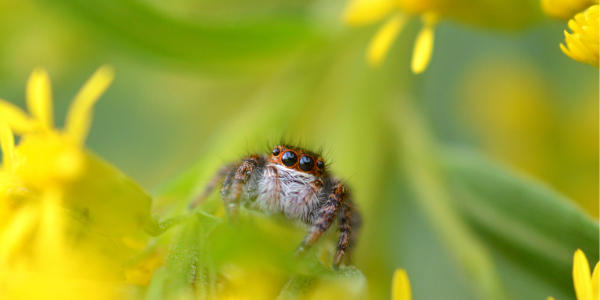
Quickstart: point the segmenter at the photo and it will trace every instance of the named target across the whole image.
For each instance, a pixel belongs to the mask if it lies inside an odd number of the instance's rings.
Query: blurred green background
[[[24,106],[25,82],[34,66],[46,66],[53,81],[57,121],[61,123],[73,95],[97,67],[106,63],[114,66],[118,77],[97,105],[87,146],[153,192],[192,165],[198,170],[190,195],[209,179],[216,166],[263,149],[282,135],[324,147],[334,172],[348,181],[366,218],[355,263],[367,276],[372,298],[387,299],[392,271],[399,266],[408,269],[415,299],[484,299],[499,286],[504,290],[497,299],[542,299],[551,294],[557,299],[575,299],[570,286],[570,259],[576,247],[587,248],[592,264],[598,260],[597,221],[591,222],[568,202],[582,208],[589,218],[598,219],[598,96],[598,69],[570,60],[559,49],[566,23],[543,18],[537,1],[459,1],[463,7],[526,6],[519,17],[499,9],[499,19],[524,18],[526,25],[508,30],[500,23],[485,28],[459,18],[443,19],[437,28],[433,58],[427,71],[419,76],[410,73],[410,57],[419,22],[414,19],[396,41],[381,69],[370,69],[363,55],[378,25],[347,29],[340,19],[346,1],[207,1],[197,0],[54,1],[3,0],[0,6],[0,97]],[[501,179],[485,183],[500,188],[481,191],[481,199],[493,199],[511,215],[487,227],[475,200],[467,200],[453,180],[465,180],[464,186],[486,177],[472,175],[458,157],[435,165],[422,178],[419,174],[433,157],[444,157],[446,151],[475,161],[474,166]],[[568,242],[545,223],[561,223],[563,215],[550,213],[557,207],[586,220],[582,230],[566,220],[563,234],[585,232]],[[551,208],[528,207],[530,199],[550,199]],[[513,186],[521,184],[536,195],[506,192]],[[541,238],[532,242],[526,238],[541,232]],[[534,225],[522,227],[519,221],[530,221]],[[467,261],[480,262],[481,270]],[[538,243],[539,250],[525,242]],[[490,273],[490,281],[479,275]],[[511,231],[516,237],[502,236]],[[453,237],[455,229],[463,233]]]

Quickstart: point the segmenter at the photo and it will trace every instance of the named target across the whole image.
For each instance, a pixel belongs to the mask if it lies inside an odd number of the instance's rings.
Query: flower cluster
[[[111,67],[101,67],[86,83],[76,96],[67,115],[64,129],[60,130],[54,127],[51,85],[46,71],[39,69],[34,70],[27,85],[27,104],[29,114],[7,101],[0,100],[0,142],[3,154],[3,163],[0,178],[0,299],[39,299],[42,294],[47,299],[69,299],[84,298],[91,293],[99,299],[116,297],[124,291],[118,282],[124,282],[126,261],[145,244],[144,231],[152,232],[156,224],[150,217],[150,197],[138,185],[115,168],[83,148],[91,123],[92,107],[112,82],[114,75]],[[20,135],[19,143],[15,146],[13,134]]]

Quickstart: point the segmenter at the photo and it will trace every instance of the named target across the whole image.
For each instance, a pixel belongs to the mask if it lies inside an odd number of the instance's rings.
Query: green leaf
[[[211,259],[218,264],[231,262],[243,265],[257,265],[275,267],[281,270],[287,270],[291,272],[303,272],[305,267],[313,264],[305,264],[294,258],[294,253],[305,232],[294,227],[288,220],[278,216],[267,216],[262,213],[241,209],[239,224],[224,224],[215,228],[208,238],[209,250],[212,254]],[[316,249],[310,249],[314,250],[306,257],[312,257],[312,253],[315,253]]]
[[[222,220],[211,215],[205,213],[201,211],[197,211],[195,214],[196,216],[199,220],[202,226],[204,235],[207,235],[221,223],[222,223]]]
[[[169,253],[166,260],[165,265],[153,278],[149,287],[147,297],[149,299],[162,298],[194,299],[197,295],[197,299],[203,299],[207,291],[204,287],[210,285],[206,281],[210,279],[205,275],[213,273],[208,270],[210,266],[207,256],[205,240],[206,232],[202,221],[198,218],[189,218],[177,228],[169,248]],[[169,275],[165,276],[160,275],[164,273]],[[199,285],[202,289],[197,289]]]
[[[367,280],[361,271],[353,267],[350,267],[318,276],[292,276],[283,288],[276,300],[309,299],[329,299],[333,298],[342,299],[365,299],[367,288]]]
[[[308,42],[316,40],[317,34],[306,11],[280,12],[258,18],[241,20],[242,18],[222,20],[215,19],[193,22],[176,18],[140,2],[132,0],[70,0],[57,3],[53,1],[45,1],[62,7],[72,14],[89,23],[97,30],[96,34],[106,35],[106,40],[118,39],[121,43],[111,43],[115,45],[125,44],[145,55],[159,56],[176,61],[186,66],[194,65],[206,69],[238,69],[251,66],[255,63],[276,66],[278,62],[276,58],[296,50]]]
[[[495,248],[506,256],[529,269],[543,279],[560,288],[567,294],[574,295],[571,274],[573,255],[576,249],[583,249],[592,265],[596,263],[599,257],[599,225],[577,207],[570,200],[538,182],[515,174],[490,162],[483,157],[470,151],[454,149],[445,153],[444,162],[462,214]]]

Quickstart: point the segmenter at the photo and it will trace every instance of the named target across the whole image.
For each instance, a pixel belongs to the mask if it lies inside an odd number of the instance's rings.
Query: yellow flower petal
[[[567,44],[573,53],[577,53],[583,57],[584,58],[587,56],[591,55],[591,52],[582,44],[581,39],[581,35],[577,34],[573,34],[571,35],[565,32],[565,40]]]
[[[582,28],[580,24],[573,19],[572,19],[568,21],[568,26],[571,30],[575,32],[579,32],[582,31]]]
[[[39,228],[40,234],[37,247],[38,255],[47,259],[40,260],[51,267],[53,262],[57,261],[61,254],[63,245],[63,231],[64,231],[62,218],[63,214],[63,210],[60,206],[62,201],[62,194],[60,189],[56,187],[48,187],[48,188],[41,197],[42,202],[41,209],[42,213]]]
[[[591,278],[590,269],[588,261],[585,255],[582,250],[578,249],[575,253],[573,261],[573,277],[574,285],[576,296],[578,300],[592,300],[592,287],[590,282]]]
[[[85,84],[75,97],[75,98],[68,112],[65,126],[65,130],[67,134],[72,140],[78,144],[83,144],[89,131],[92,117],[92,108],[95,103],[106,90],[114,79],[114,71],[112,67],[108,66],[103,66],[99,68]]]
[[[424,26],[419,33],[416,40],[413,52],[411,67],[413,73],[418,74],[423,72],[427,67],[430,61],[432,55],[434,44],[434,29],[437,22],[437,16],[433,14],[427,14],[423,16]]]
[[[422,73],[427,67],[430,61],[432,53],[434,40],[434,31],[432,27],[427,26],[422,29],[419,33],[414,47],[412,60],[411,64],[411,68],[413,73],[418,74]]]
[[[394,273],[392,283],[393,281],[392,290],[392,300],[412,300],[412,296],[410,282],[407,274],[405,270],[398,268]]]
[[[546,298],[548,299],[546,300],[554,300],[556,299],[551,296],[550,296]]]
[[[33,207],[28,206],[19,210],[13,218],[10,223],[0,234],[0,253],[0,269],[4,268],[11,260],[11,256],[22,247],[24,243],[26,243],[37,222],[38,217],[37,216],[38,212]]]
[[[566,55],[573,59],[577,60],[577,59],[574,55],[574,54],[570,52],[568,48],[566,47],[561,43],[560,45],[559,45],[562,52]]]
[[[26,112],[21,109],[15,105],[9,102],[0,99],[0,120],[6,122],[11,128],[15,132],[20,133],[24,133],[33,131],[37,126],[38,122],[34,120],[30,119]]]
[[[396,7],[396,3],[392,0],[352,0],[347,5],[343,15],[344,20],[346,24],[356,26],[366,25],[382,19]]]
[[[5,171],[10,171],[12,170],[14,154],[14,137],[12,132],[10,128],[6,122],[0,122],[0,146],[2,150],[3,154],[3,166]]]
[[[32,73],[27,84],[26,97],[28,109],[32,116],[40,121],[42,126],[50,131],[54,127],[53,118],[53,110],[50,79],[45,69],[37,68]]]
[[[390,48],[393,42],[406,23],[407,19],[406,15],[397,13],[385,24],[381,27],[373,38],[367,50],[367,59],[369,64],[373,67],[377,67],[382,63]]]
[[[599,263],[597,263],[592,273],[591,283],[592,287],[592,299],[599,299],[600,297],[599,287],[600,283],[599,268]]]

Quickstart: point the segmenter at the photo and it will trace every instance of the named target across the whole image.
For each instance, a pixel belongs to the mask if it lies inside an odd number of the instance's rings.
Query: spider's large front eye
[[[311,157],[307,156],[302,156],[299,161],[299,166],[301,170],[306,171],[310,171],[313,169],[314,165],[314,161]]]
[[[293,166],[297,161],[297,156],[294,152],[288,151],[282,154],[281,160],[284,165],[289,166]]]
[[[275,156],[278,156],[280,154],[280,150],[279,148],[275,148],[272,150],[272,154]]]

